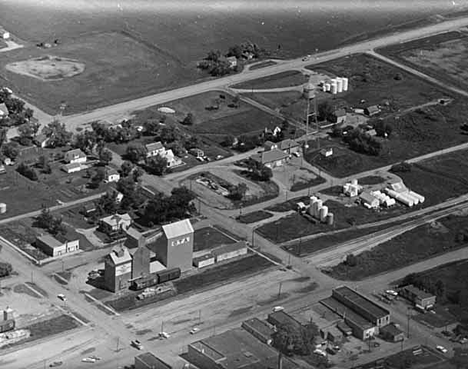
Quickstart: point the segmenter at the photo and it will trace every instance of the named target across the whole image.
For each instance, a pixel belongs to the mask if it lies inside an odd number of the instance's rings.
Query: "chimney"
[[[283,353],[279,352],[278,359],[278,365],[277,369],[282,369],[282,354]]]

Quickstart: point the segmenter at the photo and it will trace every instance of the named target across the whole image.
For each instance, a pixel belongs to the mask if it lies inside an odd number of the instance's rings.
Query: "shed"
[[[377,105],[373,105],[368,107],[367,106],[364,110],[364,113],[369,116],[373,116],[377,114],[381,111]]]
[[[392,342],[396,342],[403,341],[404,339],[404,333],[397,327],[393,324],[392,323],[380,328],[380,333],[384,339],[388,340]]]
[[[214,255],[216,262],[218,262],[229,259],[239,256],[247,254],[247,246],[244,241],[240,241],[232,244],[223,245],[212,250],[212,254]]]
[[[267,140],[263,145],[264,149],[267,151],[269,151],[273,149],[277,149],[278,147],[279,146],[275,143],[271,141]]]
[[[76,172],[81,171],[81,164],[79,163],[69,163],[71,164],[66,164],[61,167],[65,172],[69,174],[72,173]]]
[[[333,155],[333,148],[329,147],[331,148],[325,148],[320,150],[320,154],[324,157],[329,157]]]
[[[333,114],[332,115],[332,123],[340,124],[345,122],[346,120],[347,113],[346,113],[345,109],[341,108],[336,110],[335,110]]]
[[[364,206],[368,208],[378,208],[380,203],[379,200],[368,192],[362,192],[359,197]]]

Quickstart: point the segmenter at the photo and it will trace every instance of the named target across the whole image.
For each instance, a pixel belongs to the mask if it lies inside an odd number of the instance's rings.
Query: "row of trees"
[[[361,153],[374,156],[378,156],[382,149],[382,144],[376,138],[371,136],[364,131],[358,128],[356,128],[347,132],[347,134],[343,137],[343,141],[348,145],[351,150]]]
[[[33,110],[29,108],[25,107],[25,102],[19,99],[13,97],[5,88],[0,91],[0,103],[4,103],[8,110],[9,114],[10,115],[0,118],[0,126],[5,127],[15,126],[19,126],[28,122],[29,122],[33,115]]]
[[[33,225],[40,228],[45,229],[53,235],[62,234],[66,234],[66,229],[63,223],[63,218],[52,215],[49,209],[43,208],[40,214],[36,217]]]

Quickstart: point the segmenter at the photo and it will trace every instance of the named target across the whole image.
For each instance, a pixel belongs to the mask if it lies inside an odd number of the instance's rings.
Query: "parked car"
[[[446,353],[449,351],[444,347],[440,345],[439,344],[436,348],[437,350],[445,354]]]
[[[49,367],[58,367],[62,365],[64,363],[61,361],[56,361],[54,362],[50,364],[49,363]]]
[[[398,296],[398,292],[397,292],[393,290],[389,289],[390,290],[386,290],[385,292],[390,295],[392,296],[396,296],[394,297]]]
[[[143,346],[139,340],[135,340],[131,342],[131,345],[139,350],[142,350],[143,348]]]
[[[90,357],[90,358],[96,360],[97,361],[101,360],[101,358],[97,356],[93,355],[91,356]]]
[[[64,294],[58,294],[57,296],[60,300],[64,301],[68,301],[67,300]]]
[[[89,363],[95,363],[96,361],[96,360],[89,357],[85,358],[84,358],[80,361],[84,362]]]
[[[197,327],[193,328],[191,331],[190,329],[190,334],[196,334],[200,329]]]
[[[284,309],[284,307],[280,306],[276,306],[273,308],[273,312],[277,312],[285,310]]]

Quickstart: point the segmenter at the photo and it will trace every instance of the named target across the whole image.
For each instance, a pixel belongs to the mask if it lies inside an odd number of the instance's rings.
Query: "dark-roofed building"
[[[270,168],[273,168],[281,166],[285,163],[288,158],[288,154],[278,149],[271,149],[273,150],[266,151],[252,155],[250,158]]]
[[[85,153],[84,153],[79,149],[73,149],[65,153],[64,158],[65,162],[68,163],[82,163],[86,162],[87,158]]]
[[[161,142],[155,142],[145,145],[145,147],[147,152],[146,155],[147,157],[151,157],[159,155],[162,155],[165,150],[165,149]]]
[[[373,116],[379,113],[380,113],[380,109],[376,105],[372,105],[372,106],[367,107],[364,109],[364,113],[369,116]]]
[[[294,140],[289,139],[285,139],[277,144],[277,148],[282,151],[289,155],[300,151],[300,144]]]
[[[413,303],[421,309],[430,309],[435,305],[436,301],[436,296],[421,290],[413,285],[408,285],[399,290],[399,294]]]
[[[397,327],[393,324],[389,324],[379,329],[381,330],[380,331],[380,335],[385,339],[392,342],[396,342],[403,341],[404,339],[404,333]]]
[[[278,311],[269,314],[267,320],[269,323],[276,327],[284,325],[287,325],[295,327],[301,327],[301,323],[285,312],[283,311]]]
[[[242,327],[244,329],[262,342],[271,345],[273,335],[275,332],[273,328],[265,322],[257,318],[254,318],[247,320],[242,323]]]
[[[172,369],[172,367],[151,353],[150,352],[146,352],[135,357],[135,361],[134,368],[137,369]]]
[[[334,289],[332,292],[332,297],[339,301],[349,308],[361,315],[378,327],[384,326],[390,323],[390,312],[359,293],[346,286],[342,286]]]
[[[347,115],[345,109],[341,108],[336,110],[335,110],[331,117],[332,124],[333,123],[340,124],[345,122],[346,121],[346,117]]]

